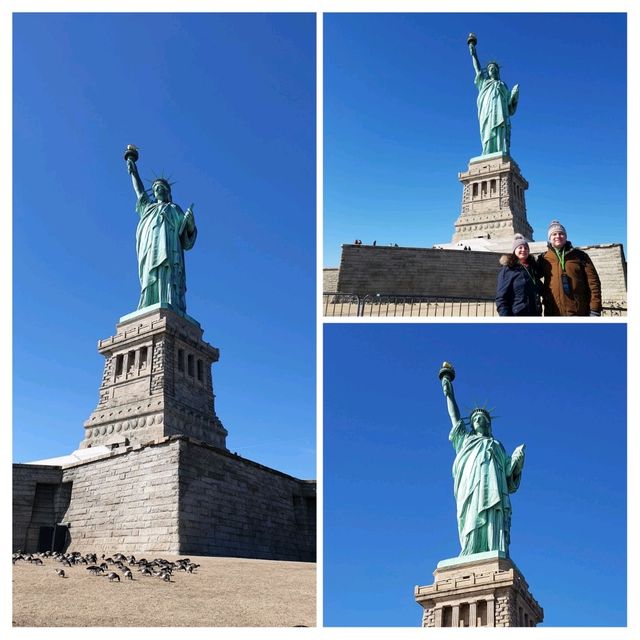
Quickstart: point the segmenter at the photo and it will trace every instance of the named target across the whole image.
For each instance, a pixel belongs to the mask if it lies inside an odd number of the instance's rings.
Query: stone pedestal
[[[219,351],[201,339],[203,332],[198,323],[169,309],[158,306],[124,316],[116,328],[116,335],[98,342],[98,350],[105,358],[104,370],[99,392],[99,404],[84,424],[85,436],[80,448],[102,445],[124,445],[149,442],[173,435],[181,434],[226,450],[226,431],[215,412],[211,370],[212,364],[219,359]]]
[[[507,154],[496,153],[473,158],[469,162],[468,172],[459,173],[459,179],[463,186],[463,192],[461,213],[455,223],[455,231],[451,243],[456,244],[465,240],[479,237],[490,238],[512,238],[515,233],[519,233],[531,240],[533,236],[533,231],[527,220],[525,197],[525,192],[529,185],[522,175],[516,162]]]
[[[126,553],[234,556],[275,560],[315,561],[316,533],[316,482],[300,480],[227,451],[227,432],[216,415],[211,370],[220,352],[202,340],[203,331],[196,321],[158,304],[120,318],[115,335],[97,343],[105,361],[98,404],[84,425],[85,438],[72,454],[31,464],[14,465],[13,487],[14,503],[13,548],[29,552],[42,550],[48,530],[55,532],[51,545],[59,550],[112,554],[115,550]],[[62,530],[64,538],[55,537]]]
[[[536,626],[543,621],[543,610],[531,594],[523,576],[512,561],[497,552],[488,552],[440,562],[434,573],[433,585],[415,587],[415,600],[423,609],[422,627],[523,627]]]

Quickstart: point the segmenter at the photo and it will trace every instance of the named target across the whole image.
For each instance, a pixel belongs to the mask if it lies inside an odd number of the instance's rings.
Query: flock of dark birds
[[[141,572],[142,576],[159,578],[166,582],[172,582],[171,578],[174,572],[182,571],[193,574],[200,565],[193,562],[188,558],[183,558],[173,561],[157,558],[150,561],[144,558],[138,560],[132,555],[126,556],[119,552],[110,557],[106,557],[103,553],[100,558],[94,553],[82,554],[78,552],[63,553],[47,551],[39,553],[14,553],[12,557],[12,563],[25,562],[38,565],[44,565],[44,559],[52,559],[60,563],[62,567],[85,565],[88,572],[96,576],[106,576],[109,581],[121,582],[121,576],[126,579],[134,580],[133,571]],[[64,578],[68,577],[63,567],[55,570],[59,577]]]

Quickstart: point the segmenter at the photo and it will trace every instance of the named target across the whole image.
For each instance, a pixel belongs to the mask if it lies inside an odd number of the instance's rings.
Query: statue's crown
[[[152,185],[152,189],[154,185],[158,183],[162,183],[167,186],[167,188],[171,189],[171,187],[174,183],[171,182],[167,179],[163,177],[157,177],[153,180]]]
[[[493,419],[489,410],[483,407],[475,407],[470,413],[469,419],[470,418],[471,420],[476,413],[480,413],[484,415],[490,420]]]

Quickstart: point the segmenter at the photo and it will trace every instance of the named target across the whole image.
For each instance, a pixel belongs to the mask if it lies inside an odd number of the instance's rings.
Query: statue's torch
[[[130,159],[134,162],[138,161],[139,155],[138,150],[135,145],[129,144],[126,148],[124,158],[127,163]]]
[[[443,362],[442,366],[439,372],[439,379],[447,378],[451,382],[455,379],[455,371],[452,365],[447,362]]]

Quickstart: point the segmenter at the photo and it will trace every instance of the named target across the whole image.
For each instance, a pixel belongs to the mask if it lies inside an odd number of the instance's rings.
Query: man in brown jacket
[[[548,250],[539,256],[537,263],[539,274],[542,279],[542,294],[544,309],[544,316],[600,316],[602,309],[600,280],[596,270],[587,253],[573,247],[567,239],[567,234],[563,225],[554,219],[548,229]]]

